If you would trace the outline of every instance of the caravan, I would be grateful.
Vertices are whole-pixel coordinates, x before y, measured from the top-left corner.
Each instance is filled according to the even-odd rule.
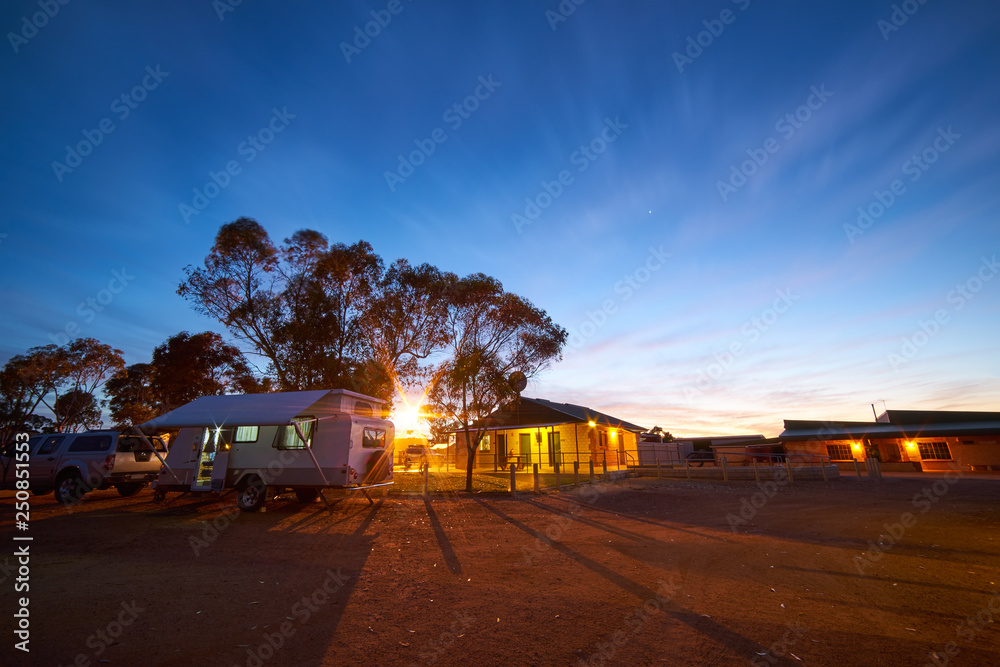
[[[262,394],[210,396],[200,398],[136,427],[146,436],[178,429],[154,485],[156,497],[162,499],[171,491],[202,493],[236,489],[238,506],[246,512],[262,509],[268,496],[290,488],[301,503],[314,501],[326,487],[362,490],[392,484],[393,423],[382,417],[385,401],[346,390],[316,390]]]

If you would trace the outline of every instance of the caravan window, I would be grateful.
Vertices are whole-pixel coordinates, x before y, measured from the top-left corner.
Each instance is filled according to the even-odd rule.
[[[305,449],[306,446],[299,437],[294,426],[288,425],[278,430],[274,446],[279,450]],[[316,422],[315,418],[309,417],[293,420],[299,427],[310,448],[311,446]]]
[[[256,442],[258,438],[259,427],[255,426],[240,426],[236,428],[234,443],[249,443]]]
[[[370,417],[374,417],[374,408],[370,403],[362,401],[355,401],[355,413],[361,416]]]
[[[384,448],[386,443],[385,441],[386,433],[384,430],[368,428],[364,429],[362,446],[365,448]]]

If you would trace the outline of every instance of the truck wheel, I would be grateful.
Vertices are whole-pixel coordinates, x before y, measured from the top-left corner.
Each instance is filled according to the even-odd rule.
[[[153,491],[153,502],[161,502],[165,500],[168,493],[163,489],[158,488]]]
[[[62,504],[69,504],[79,500],[85,492],[82,480],[79,474],[73,470],[62,474],[57,478],[54,490],[56,500]]]
[[[316,489],[295,489],[294,491],[297,501],[301,503],[313,503],[318,497],[320,492]]]
[[[145,484],[141,482],[132,482],[128,483],[120,483],[116,485],[116,489],[121,497],[129,497],[135,495],[144,488]]]
[[[258,477],[254,477],[245,483],[237,493],[237,505],[242,511],[251,512],[259,511],[265,504],[267,497],[267,486]]]

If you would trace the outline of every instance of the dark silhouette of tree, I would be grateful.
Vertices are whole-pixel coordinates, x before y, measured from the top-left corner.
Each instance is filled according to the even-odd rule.
[[[69,432],[75,432],[81,429],[97,429],[101,424],[101,410],[97,399],[91,394],[81,389],[73,388],[59,395],[53,406],[56,418],[56,422],[62,426],[62,431]]]
[[[510,374],[519,370],[529,379],[561,357],[561,351],[567,336],[566,330],[553,323],[549,316],[522,297],[505,292],[500,282],[482,274],[474,274],[462,279],[448,277],[448,310],[444,332],[448,357],[438,368],[428,393],[429,403],[438,415],[452,419],[461,429],[467,452],[466,491],[471,492],[476,453],[488,426],[487,416],[517,394],[509,384]]]
[[[91,338],[78,338],[63,346],[48,345],[29,349],[25,354],[13,357],[5,367],[5,372],[11,374],[3,381],[11,386],[4,389],[14,411],[25,411],[25,416],[33,414],[41,404],[55,415],[54,428],[63,432],[68,425],[67,419],[91,407],[87,395],[92,399],[107,379],[125,366],[120,351]],[[20,389],[14,389],[14,382],[20,383]]]
[[[152,363],[138,363],[130,365],[107,380],[104,387],[105,405],[109,410],[112,423],[119,429],[143,423],[157,416],[161,411],[151,386],[153,371]]]
[[[278,249],[258,222],[244,218],[222,226],[203,267],[188,267],[178,292],[199,311],[220,320],[238,341],[246,342],[269,361],[267,374],[275,379],[280,391],[338,387],[392,400],[397,386],[408,386],[427,374],[420,364],[441,347],[442,298],[440,273],[428,264],[414,268],[401,259],[386,269],[382,260],[367,242],[330,244],[325,236],[313,230],[299,230]]]
[[[248,363],[238,348],[225,342],[221,335],[211,332],[192,334],[181,332],[169,338],[153,350],[149,383],[152,398],[161,411],[166,411],[187,403],[201,396],[235,393],[257,393],[268,388],[255,378]]]

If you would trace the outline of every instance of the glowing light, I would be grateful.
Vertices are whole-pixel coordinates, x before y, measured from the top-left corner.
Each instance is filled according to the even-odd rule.
[[[616,438],[616,431],[611,430],[610,433],[612,439]]]
[[[589,421],[588,423],[590,427],[595,427],[596,425],[597,424],[593,421]]]
[[[917,446],[915,442],[909,441],[905,443],[905,447],[909,450],[916,450]]]
[[[856,451],[861,451],[862,447],[860,443],[854,442],[853,442],[851,446]]]

